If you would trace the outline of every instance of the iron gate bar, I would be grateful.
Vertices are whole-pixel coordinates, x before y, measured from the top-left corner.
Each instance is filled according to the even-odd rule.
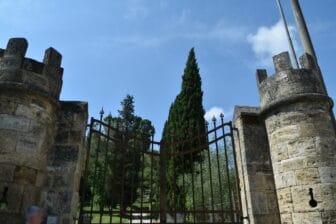
[[[134,181],[134,177],[132,174],[131,187],[131,201],[133,201],[133,195],[134,197],[133,193]],[[134,152],[132,155],[132,164],[133,166],[135,162],[135,158],[136,154]],[[135,141],[133,138],[133,145],[135,149]],[[132,213],[133,208],[131,205],[131,210],[130,212]],[[130,224],[132,224],[133,219],[131,219],[130,222]]]
[[[231,192],[231,184],[229,170],[229,163],[227,150],[227,146],[226,137],[223,138],[224,146],[225,155],[226,167],[226,171],[228,183],[229,193],[230,209],[233,210],[233,207],[231,194],[232,190]],[[222,131],[225,132],[225,126],[222,126]],[[231,216],[231,220],[234,220],[234,218],[232,214]],[[221,115],[221,120],[223,123],[223,118]]]
[[[193,155],[194,154],[190,153],[192,168],[192,172],[191,170],[192,176],[192,192],[193,204],[193,208],[195,211],[195,195],[194,180],[194,164]],[[193,223],[195,223],[195,214],[196,216],[195,212],[193,212]]]
[[[89,176],[88,175],[88,165],[90,152],[91,140],[92,134],[91,129],[93,125],[93,118],[91,118],[91,121],[89,127],[89,133],[88,137],[87,152],[85,162],[84,174],[84,178],[83,182],[84,187],[82,187],[81,197],[82,197],[81,200],[80,210],[79,219],[80,223],[83,219],[83,217],[82,215],[84,211],[83,210],[85,198],[86,189],[85,189],[87,185],[86,181],[87,181],[85,177]]]
[[[152,143],[151,145],[151,173],[150,177],[151,175],[150,188],[150,205],[151,207],[150,206],[151,210],[153,206],[153,166],[154,158],[153,160],[154,155],[152,154],[154,149],[154,147]],[[152,131],[151,136],[151,140],[153,143],[154,137],[154,131]],[[152,219],[151,217],[150,222],[152,224]],[[152,218],[152,215],[151,216]]]
[[[211,196],[211,200],[212,216],[213,220],[215,220],[214,211],[214,207],[213,190],[213,185],[211,167],[210,154],[210,150],[207,150],[208,154],[208,158],[209,174],[210,182]],[[208,122],[206,122],[206,127],[207,133],[211,133],[209,131]],[[206,135],[207,141],[208,143],[209,141],[208,136],[210,135]]]
[[[200,165],[201,180],[201,184],[202,200],[202,206],[203,210],[205,210],[204,199],[204,189],[203,182],[204,184],[203,179],[203,160],[201,160]],[[200,135],[201,137],[199,125],[198,123],[197,134],[198,132],[198,145],[202,144],[201,143],[201,140]]]
[[[105,158],[104,167],[104,171],[103,186],[105,185],[105,179],[107,167],[107,151],[109,143],[110,140],[108,138],[106,143],[105,150]],[[110,130],[112,129],[107,129],[107,136],[109,136]],[[111,123],[111,119],[108,119],[108,125],[110,126]],[[102,222],[102,215],[100,215],[100,222]],[[103,201],[101,201],[101,205],[99,206],[103,207]]]
[[[219,179],[220,193],[221,208],[222,210],[224,209],[223,206],[223,196],[222,189],[221,176],[219,171],[220,169],[219,158],[218,145],[218,141],[215,142],[216,151],[217,165],[218,181]],[[215,138],[216,140],[217,138],[216,121],[215,117],[214,116],[213,123],[214,128],[216,131],[214,132]],[[221,216],[223,222],[224,220],[223,214],[222,213]],[[228,166],[226,160],[226,167]],[[224,147],[224,151],[226,152],[226,150]],[[229,203],[232,204],[232,202]],[[232,211],[232,208],[231,209]]]
[[[240,213],[240,218],[242,218],[243,217],[242,208],[241,200],[240,195],[240,187],[238,171],[237,167],[237,160],[235,146],[234,138],[233,134],[233,130],[232,121],[228,122],[231,124],[229,125],[230,131],[230,136],[232,144],[233,157],[235,168],[234,166],[235,173],[236,189],[236,193],[238,201],[238,206]]]
[[[98,141],[98,143],[96,151],[96,156],[94,172],[94,176],[96,176],[97,169],[97,165],[99,154],[98,155],[101,141],[101,138],[99,138]],[[95,192],[95,185],[93,186],[92,195],[90,213],[90,217],[92,217],[93,205],[94,198]],[[102,122],[104,112],[105,111],[101,110],[100,115],[99,132],[101,132]]]

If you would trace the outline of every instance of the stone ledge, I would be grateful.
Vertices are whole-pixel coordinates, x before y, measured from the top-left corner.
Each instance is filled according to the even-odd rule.
[[[233,116],[233,123],[235,123],[238,118],[245,116],[249,116],[258,117],[260,113],[260,107],[242,106],[235,106]]]
[[[334,105],[333,101],[330,97],[323,94],[319,94],[310,93],[306,94],[298,94],[294,96],[280,99],[279,100],[267,105],[267,106],[261,108],[260,115],[262,117],[266,116],[273,110],[274,110],[279,107],[283,106],[287,106],[291,104],[293,104],[297,102],[321,102],[325,101],[329,104],[330,108],[331,109],[332,109]]]

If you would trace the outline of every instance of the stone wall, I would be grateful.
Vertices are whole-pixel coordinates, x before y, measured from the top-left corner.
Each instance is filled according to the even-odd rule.
[[[287,52],[274,56],[275,75],[268,77],[266,70],[257,70],[257,81],[260,98],[260,108],[242,107],[236,107],[234,123],[236,128],[236,145],[244,216],[249,217],[249,223],[276,223],[291,224],[310,223],[315,224],[336,223],[336,144],[335,123],[332,110],[333,102],[327,95],[323,82],[320,78],[320,70],[314,59],[307,53],[300,58],[301,69],[293,69]],[[272,195],[275,189],[276,194]]]
[[[266,131],[263,122],[260,118],[260,108],[250,107],[242,107],[236,106],[234,112],[235,142],[235,146],[237,158],[237,163],[240,180],[240,185],[243,211],[244,223],[254,224],[269,223],[276,224],[280,223],[277,201],[275,190],[274,180]]]
[[[276,74],[267,78],[265,72],[258,72],[258,85],[262,112],[264,117],[270,148],[281,219],[281,223],[336,223],[336,138],[332,113],[333,102],[327,95],[319,78],[319,69],[308,54],[300,58],[302,69],[292,69],[288,52],[274,56]],[[317,204],[310,202],[313,197]]]
[[[48,212],[49,215],[57,216],[62,224],[72,223],[74,218],[75,219],[78,206],[77,204],[79,197],[79,184],[81,172],[80,162],[84,145],[85,128],[87,119],[87,104],[82,102],[67,102],[61,101],[61,107],[58,114],[57,125],[57,130],[55,136],[55,142],[48,153],[47,164],[47,170],[45,183],[43,187],[42,194],[41,203]]]
[[[75,206],[76,196],[75,192],[78,187],[79,157],[82,150],[85,126],[87,118],[87,104],[76,102],[60,102],[59,97],[62,84],[63,67],[61,69],[61,55],[55,50],[51,48],[46,50],[43,63],[24,57],[28,46],[27,40],[20,38],[14,38],[9,40],[6,50],[0,49],[0,181],[0,196],[3,202],[0,208],[0,223],[7,224],[23,223],[23,210],[32,205],[49,205],[45,208],[55,208],[61,199],[63,204],[71,203]],[[47,204],[45,194],[51,195],[49,179],[56,179],[60,173],[53,173],[54,164],[52,157],[56,155],[62,155],[73,160],[67,162],[68,168],[74,165],[75,169],[64,171],[64,178],[68,172],[73,172],[67,184],[61,185],[74,192],[66,199],[57,197],[51,202]],[[65,143],[60,140],[59,133],[69,131],[69,140]],[[61,211],[49,209],[56,215],[60,215]],[[67,145],[69,150],[72,146],[76,152],[66,151]],[[69,223],[64,222],[60,219],[60,223]],[[71,155],[78,153],[75,157]],[[72,210],[69,214],[73,215]]]

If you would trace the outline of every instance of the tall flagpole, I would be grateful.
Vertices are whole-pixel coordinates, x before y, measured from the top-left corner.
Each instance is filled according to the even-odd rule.
[[[315,60],[315,62],[317,66],[319,78],[326,94],[327,94],[327,91],[320,67],[319,68],[317,57],[312,43],[308,29],[299,3],[299,0],[291,0],[291,3],[293,12],[296,22],[298,31],[299,31],[301,41],[305,52],[312,56]],[[335,128],[336,130],[336,125]]]
[[[284,13],[281,3],[281,1],[279,0],[277,0],[278,5],[280,13],[282,18],[286,33],[289,43],[292,56],[294,60],[296,68],[299,68],[299,66],[297,58],[293,44],[292,38],[291,38],[287,23]]]
[[[308,30],[302,11],[298,0],[291,0],[291,3],[293,12],[296,22],[300,37],[304,50],[307,53],[314,57],[317,63],[317,58],[315,52],[310,36]]]

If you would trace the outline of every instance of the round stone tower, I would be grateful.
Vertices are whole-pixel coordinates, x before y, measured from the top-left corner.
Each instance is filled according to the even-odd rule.
[[[20,38],[14,38],[9,40],[6,50],[0,49],[0,200],[0,220],[12,220],[8,223],[23,223],[23,219],[22,215],[25,208],[34,204],[39,204],[41,189],[46,170],[47,158],[47,152],[50,146],[53,142],[53,136],[55,128],[56,116],[56,112],[59,107],[58,101],[61,87],[63,70],[60,66],[61,62],[61,55],[55,50],[51,48],[47,49],[42,63],[24,57],[28,46],[26,39]]]
[[[332,113],[333,102],[328,96],[319,77],[320,71],[313,58],[307,53],[300,58],[301,69],[293,69],[287,52],[274,56],[275,75],[268,77],[265,70],[257,70],[257,79],[261,104],[262,115],[264,119],[268,138],[281,219],[281,223],[312,223],[316,224],[323,223],[336,223],[336,146],[335,123]]]

